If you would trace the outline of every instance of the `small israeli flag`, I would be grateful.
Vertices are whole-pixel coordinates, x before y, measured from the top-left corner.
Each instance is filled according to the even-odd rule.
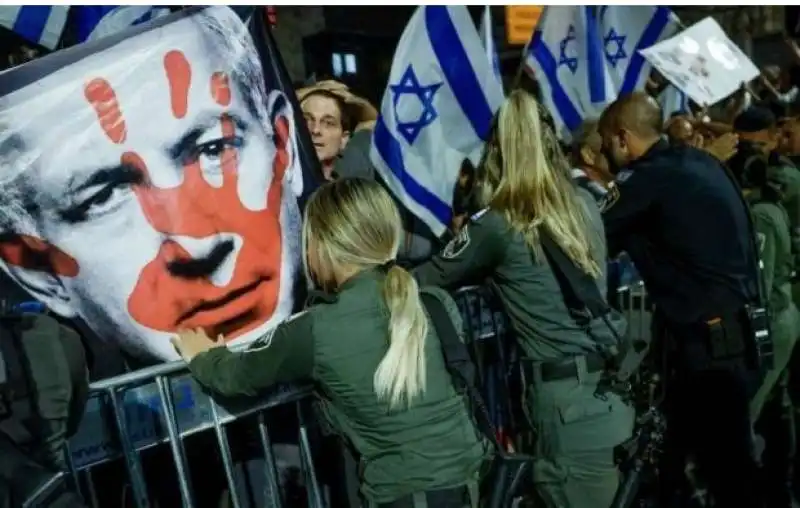
[[[605,107],[619,96],[643,89],[652,68],[639,52],[674,34],[678,27],[677,17],[666,7],[616,5],[612,6],[546,6],[540,25],[528,46],[526,64],[537,78],[543,91],[543,99],[555,121],[561,138],[568,140],[584,119],[598,117]]]
[[[658,42],[674,35],[678,29],[679,20],[668,7],[615,5],[598,7],[599,35],[607,67],[617,95],[624,95],[644,88],[652,67],[638,51],[652,46]]]
[[[503,90],[494,74],[475,26],[465,6],[421,6],[415,12],[404,31],[395,53],[388,85],[382,101],[380,114],[373,132],[371,160],[387,185],[398,199],[439,236],[450,224],[453,193],[461,165],[466,158],[478,164],[495,114],[503,100]]]
[[[658,98],[658,101],[661,107],[665,122],[671,118],[675,114],[685,114],[690,112],[689,96],[671,84],[668,84],[660,94]]]
[[[29,42],[40,45],[52,51],[58,45],[67,21],[68,5],[60,6],[11,6],[1,5],[0,10],[0,25],[17,34]]]
[[[164,7],[130,5],[132,6],[73,6],[77,40],[81,42],[96,40],[156,18],[170,14],[170,9]]]

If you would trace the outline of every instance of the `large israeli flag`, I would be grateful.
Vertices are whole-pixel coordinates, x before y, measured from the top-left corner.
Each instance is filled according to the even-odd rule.
[[[532,70],[542,89],[545,105],[551,113],[562,138],[567,139],[579,127],[583,120],[599,116],[605,107],[620,95],[643,89],[652,68],[638,51],[673,35],[678,27],[677,19],[667,7],[617,5],[613,6],[546,6],[538,29],[534,33],[524,63]]]
[[[478,163],[495,114],[503,100],[502,88],[494,75],[474,23],[465,6],[422,6],[417,9],[404,31],[395,53],[388,85],[382,101],[380,115],[373,132],[371,160],[392,192],[413,213],[429,226],[435,234],[441,234],[450,223],[453,192],[460,168],[465,158]]]
[[[170,8],[141,5],[133,5],[129,6],[73,6],[76,33],[78,41],[82,42],[95,40],[162,16],[170,14]]]
[[[60,6],[11,6],[1,5],[0,10],[0,25],[14,32],[31,43],[37,44],[51,50],[55,49],[61,38],[67,19],[67,14],[70,7],[68,5]]]

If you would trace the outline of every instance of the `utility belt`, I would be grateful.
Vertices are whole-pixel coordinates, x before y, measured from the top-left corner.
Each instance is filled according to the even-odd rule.
[[[584,355],[577,355],[561,361],[549,362],[536,362],[526,359],[521,360],[522,370],[527,381],[534,383],[544,383],[572,379],[579,379],[582,373],[590,374],[605,371],[609,367],[608,359],[597,353],[592,352]]]
[[[737,311],[726,313],[699,323],[684,325],[671,323],[666,325],[667,330],[676,336],[676,340],[667,347],[678,354],[700,347],[702,351],[713,364],[737,361],[744,361],[747,368],[755,370],[770,370],[774,364],[774,347],[771,334],[769,314],[764,307],[745,306]]]
[[[407,495],[388,503],[373,503],[368,506],[371,508],[418,508],[422,507],[435,508],[459,508],[472,506],[472,495],[468,486],[455,487],[455,488],[425,491]],[[477,484],[474,491],[477,495]]]

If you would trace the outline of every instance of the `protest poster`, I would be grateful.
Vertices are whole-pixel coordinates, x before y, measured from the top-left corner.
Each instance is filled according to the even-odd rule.
[[[707,17],[671,38],[663,41],[640,52],[650,63],[674,85],[689,96],[698,105],[711,105],[729,96],[741,87],[742,83],[751,81],[759,75],[759,70],[737,45],[728,38],[724,31],[713,18]]]
[[[228,345],[247,344],[291,315],[300,256],[300,210],[297,198],[308,194],[318,179],[304,173],[319,169],[296,100],[263,16],[251,16],[247,25],[230,7],[191,7],[119,33],[55,53],[0,74],[0,269],[58,316],[84,321],[101,339],[117,342],[128,352],[163,361],[179,358],[168,340],[179,329],[202,328],[213,337],[224,336]]]

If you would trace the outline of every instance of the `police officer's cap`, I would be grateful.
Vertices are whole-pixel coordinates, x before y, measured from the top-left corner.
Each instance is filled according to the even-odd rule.
[[[774,114],[770,109],[759,106],[754,106],[745,110],[738,115],[734,121],[733,126],[734,130],[738,132],[758,132],[772,128],[776,125],[776,118]]]

